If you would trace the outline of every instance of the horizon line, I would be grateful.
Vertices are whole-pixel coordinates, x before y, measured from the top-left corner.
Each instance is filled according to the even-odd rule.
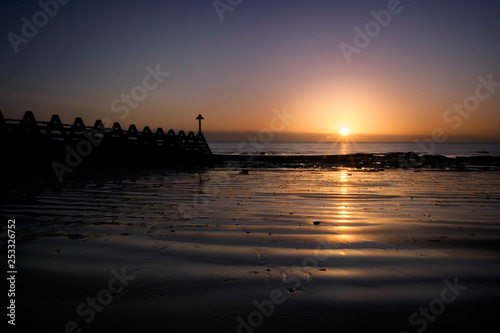
[[[356,134],[356,133],[345,136],[339,134],[327,135],[321,133],[276,132],[271,135],[259,135],[259,131],[203,131],[207,141],[224,142],[252,141],[252,139],[264,142],[325,142],[329,143],[344,142],[361,143],[390,142],[394,143],[398,142],[405,143],[417,142],[431,143],[440,143],[433,139],[432,135],[426,134]],[[500,143],[500,135],[448,135],[446,140],[441,143]]]

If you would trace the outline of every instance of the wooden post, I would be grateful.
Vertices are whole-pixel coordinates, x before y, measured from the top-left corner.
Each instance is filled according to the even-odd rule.
[[[202,120],[204,119],[200,113],[196,119],[199,120],[199,132],[203,131],[201,129],[201,120]]]

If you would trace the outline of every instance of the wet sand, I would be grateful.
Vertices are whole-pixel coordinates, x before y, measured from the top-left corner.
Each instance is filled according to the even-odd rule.
[[[379,171],[350,168],[247,168],[249,174],[240,174],[241,168],[221,167],[188,172],[152,169],[89,181],[68,180],[61,185],[44,182],[26,184],[15,179],[3,180],[2,216],[16,219],[18,282],[18,328],[36,321],[42,331],[63,332],[67,323],[73,321],[82,332],[186,331],[196,328],[211,332],[272,332],[326,329],[337,332],[368,330],[402,332],[456,330],[468,330],[482,323],[494,323],[500,294],[500,171],[444,171],[399,169]],[[130,277],[122,284],[110,284],[113,269]],[[98,300],[92,317],[88,297]],[[433,308],[427,315],[418,314],[420,308]],[[110,289],[124,289],[116,294]],[[412,324],[408,321],[415,311]]]

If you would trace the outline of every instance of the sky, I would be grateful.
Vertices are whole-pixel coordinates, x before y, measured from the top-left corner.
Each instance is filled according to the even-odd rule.
[[[0,109],[6,118],[21,118],[26,110],[32,110],[38,120],[49,120],[52,114],[59,114],[64,123],[72,123],[75,117],[82,117],[88,126],[98,119],[130,125],[189,131],[198,129],[197,114],[203,114],[203,131],[208,139],[240,140],[253,133],[273,133],[273,138],[287,140],[335,140],[344,128],[348,129],[350,138],[355,141],[413,141],[416,137],[434,140],[500,142],[500,2],[493,0],[472,1],[456,0],[287,0],[188,0],[182,1],[154,0],[92,1],[72,0],[8,1],[1,2]]]

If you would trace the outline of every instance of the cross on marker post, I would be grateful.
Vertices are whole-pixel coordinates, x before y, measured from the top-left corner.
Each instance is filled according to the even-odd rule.
[[[199,120],[199,132],[201,132],[201,121],[204,119],[200,113],[196,119]]]

